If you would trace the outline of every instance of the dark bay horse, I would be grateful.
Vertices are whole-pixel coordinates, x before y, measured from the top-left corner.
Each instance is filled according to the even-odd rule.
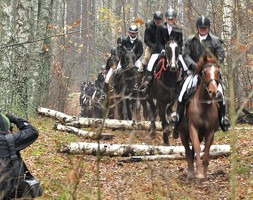
[[[150,117],[151,125],[150,136],[155,138],[156,132],[155,120],[156,116],[156,110],[158,110],[160,121],[162,122],[163,136],[163,140],[166,145],[169,145],[169,140],[168,136],[170,135],[172,129],[166,119],[166,109],[172,110],[171,109],[179,94],[182,82],[182,68],[179,64],[178,59],[180,47],[178,46],[177,42],[173,40],[174,41],[168,41],[165,46],[165,50],[166,58],[162,58],[158,60],[158,62],[154,67],[155,72],[155,77],[152,84],[150,91],[150,95],[148,96],[147,101],[150,105],[151,110]]]
[[[81,117],[89,117],[89,118],[93,117],[93,106],[92,97],[95,91],[95,85],[89,81],[88,82],[84,82],[82,86],[81,87],[81,91],[82,89],[80,96],[81,113]]]
[[[130,50],[127,49],[123,46],[120,47],[123,49],[120,49],[121,55],[120,54],[121,59],[120,60],[121,68],[116,71],[112,77],[113,81],[113,93],[114,93],[113,97],[115,109],[116,113],[114,117],[118,119],[131,120],[132,120],[132,112],[136,102],[137,89],[136,88],[137,69],[135,66],[136,57],[134,53],[134,48]]]
[[[182,142],[185,148],[186,158],[188,165],[188,178],[193,180],[194,176],[194,156],[196,151],[196,172],[195,177],[201,179],[205,179],[207,176],[207,171],[209,163],[209,153],[210,147],[214,139],[214,134],[217,130],[219,126],[218,115],[218,101],[221,100],[218,90],[218,85],[221,84],[220,73],[220,68],[217,63],[215,59],[206,55],[202,58],[201,58],[197,66],[199,76],[200,80],[195,93],[190,100],[188,105],[183,119],[179,127],[179,131]],[[200,143],[204,140],[205,144],[204,153],[201,163],[200,150]],[[192,144],[192,150],[189,145],[190,141]]]

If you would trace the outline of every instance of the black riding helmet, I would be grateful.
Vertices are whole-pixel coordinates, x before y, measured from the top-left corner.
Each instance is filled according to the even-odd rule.
[[[165,16],[167,19],[172,19],[176,18],[177,14],[177,12],[172,8],[170,8],[166,11]]]
[[[118,44],[122,43],[123,37],[121,36],[117,38],[117,44]]]
[[[196,23],[196,27],[210,28],[210,19],[204,16],[200,16],[197,20]]]
[[[153,19],[156,20],[162,20],[163,18],[163,13],[160,11],[156,11],[153,15]]]
[[[138,33],[138,26],[134,24],[129,27],[129,32],[132,33]]]
[[[116,55],[116,49],[115,48],[111,48],[111,55]]]

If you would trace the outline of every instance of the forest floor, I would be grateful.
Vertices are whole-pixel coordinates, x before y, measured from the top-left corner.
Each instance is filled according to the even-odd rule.
[[[208,175],[208,179],[204,181],[195,180],[191,181],[187,180],[187,164],[185,160],[175,160],[151,161],[128,163],[120,162],[125,158],[119,157],[102,157],[99,163],[96,156],[88,155],[72,155],[60,153],[59,150],[62,145],[78,141],[95,142],[88,139],[81,138],[74,134],[54,130],[55,120],[38,116],[38,118],[30,120],[39,131],[40,135],[37,141],[21,153],[25,161],[32,174],[36,176],[42,183],[44,187],[44,192],[43,196],[37,199],[68,199],[87,200],[91,199],[116,200],[165,200],[169,199],[196,200],[198,199],[205,200],[231,199],[231,175],[232,165],[231,156],[210,160]],[[253,199],[253,130],[240,129],[236,133],[237,166],[236,179],[236,199]],[[114,131],[106,129],[101,132],[113,133],[116,137],[110,141],[101,141],[102,143],[125,144],[138,144],[163,145],[161,132],[158,132],[156,138],[152,140],[148,137],[148,132],[139,130],[133,131]],[[230,144],[231,138],[231,132],[223,133],[222,131],[218,131],[215,136],[214,144]],[[174,141],[170,136],[170,141],[171,145],[181,145],[180,139]],[[248,125],[239,125],[238,123],[237,127],[253,127]],[[66,113],[73,115],[78,115],[79,113]],[[87,130],[98,131],[91,129],[85,129]]]

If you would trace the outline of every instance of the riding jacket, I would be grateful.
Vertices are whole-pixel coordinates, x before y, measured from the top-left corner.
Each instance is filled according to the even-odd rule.
[[[11,156],[7,140],[6,141],[5,135],[10,134],[7,132],[0,132],[0,198],[1,200],[4,196],[6,199],[6,195],[11,195],[11,193],[14,188],[14,183],[15,174],[12,163],[11,158]],[[15,117],[15,122],[14,122],[10,120],[11,122],[16,124],[20,131],[14,134],[13,133],[14,138],[14,142],[15,148],[17,152],[18,160],[20,166],[16,166],[19,167],[20,174],[20,177],[23,177],[25,172],[24,171],[24,166],[20,163],[22,163],[22,159],[19,152],[27,147],[33,143],[38,137],[38,131],[27,121],[18,117]],[[20,183],[21,185],[21,180]]]
[[[152,52],[152,53],[156,53],[158,51],[156,41],[156,34],[157,26],[153,20],[148,20],[146,23],[146,28],[144,34],[144,42],[147,46],[151,48]]]
[[[100,89],[104,87],[103,86],[105,79],[105,74],[104,74],[101,72],[99,72],[96,80],[95,81],[95,87]]]
[[[175,40],[178,44],[180,47],[180,54],[182,53],[183,41],[183,37],[182,28],[177,25],[174,25],[173,24],[171,33],[169,34],[167,26],[167,22],[164,22],[163,24],[157,27],[156,34],[156,41],[158,48],[158,52],[156,53],[160,53],[161,51],[161,50],[165,49],[165,45],[167,41]]]
[[[188,68],[193,71],[196,67],[197,62],[198,64],[199,59],[207,50],[213,53],[221,63],[223,63],[225,56],[225,52],[222,46],[222,42],[223,43],[221,39],[209,33],[206,39],[202,41],[202,44],[199,39],[199,34],[191,35],[187,40],[184,47],[183,56],[185,62]]]
[[[116,67],[117,63],[117,59],[116,50],[117,49],[113,48],[113,52],[111,49],[111,56],[107,59],[106,64],[106,71],[108,72],[113,65],[115,65]]]
[[[143,45],[142,41],[137,38],[135,39],[133,43],[130,40],[130,36],[128,36],[122,40],[122,45],[123,45],[127,48],[125,49],[132,50],[132,48],[136,57],[136,61],[137,60],[142,56],[143,52]]]

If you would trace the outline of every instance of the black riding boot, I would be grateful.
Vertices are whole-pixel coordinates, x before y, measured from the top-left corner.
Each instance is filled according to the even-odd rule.
[[[145,76],[148,70],[147,69],[147,65],[142,64],[143,69],[143,73]]]
[[[225,116],[226,112],[225,113],[226,107],[221,100],[219,103],[220,107],[218,112],[219,116],[219,124],[221,128],[224,132],[227,131],[231,124],[227,117]]]
[[[140,90],[144,96],[145,95],[148,94],[150,91],[150,89],[153,77],[152,74],[153,73],[147,70],[142,84],[140,87]]]
[[[108,83],[104,83],[102,95],[101,93],[101,96],[98,101],[101,102],[105,99],[108,92],[108,86],[109,88],[108,84],[109,85]]]
[[[176,139],[180,138],[179,137],[178,129],[179,125],[182,120],[184,112],[184,102],[178,102],[177,107],[176,118],[174,122],[173,138]]]
[[[103,90],[104,94],[107,94],[108,90],[108,86],[109,88],[108,84],[109,85],[108,83],[104,83]]]

